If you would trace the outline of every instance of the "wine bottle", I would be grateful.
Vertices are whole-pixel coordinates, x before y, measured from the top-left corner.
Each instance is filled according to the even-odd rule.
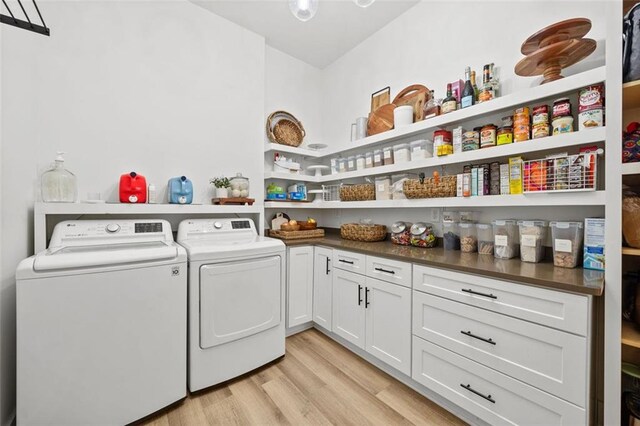
[[[473,87],[470,80],[471,78],[471,72],[470,67],[466,67],[465,72],[465,83],[462,91],[461,98],[461,108],[466,108],[471,106],[475,104],[475,95]]]
[[[449,84],[447,84],[447,95],[442,104],[441,108],[441,112],[442,114],[450,112],[455,111],[457,107],[457,99],[452,93],[452,86],[449,82]]]
[[[478,101],[478,97],[479,93],[478,88],[476,84],[476,73],[475,71],[471,71],[471,82],[474,92],[474,99],[476,104]]]

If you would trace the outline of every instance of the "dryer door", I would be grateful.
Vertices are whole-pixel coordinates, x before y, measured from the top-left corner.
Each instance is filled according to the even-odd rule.
[[[200,270],[200,348],[205,349],[249,336],[278,325],[281,320],[281,256],[273,256],[262,258],[207,265],[202,266]]]

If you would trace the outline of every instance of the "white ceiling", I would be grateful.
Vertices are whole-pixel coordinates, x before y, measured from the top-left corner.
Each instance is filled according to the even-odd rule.
[[[357,7],[352,0],[319,0],[318,12],[310,21],[302,22],[293,16],[289,9],[288,0],[190,0],[195,4],[265,37],[267,44],[290,55],[319,68],[323,68],[330,64],[388,23],[416,4],[420,0],[378,0],[368,8]]]

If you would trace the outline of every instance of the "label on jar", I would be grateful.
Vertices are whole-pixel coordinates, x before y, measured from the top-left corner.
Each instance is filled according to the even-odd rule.
[[[496,246],[508,246],[508,236],[506,235],[495,235],[495,241],[494,241]]]
[[[604,122],[604,109],[593,109],[579,113],[578,119],[579,123],[579,130],[582,130],[590,128],[599,127],[603,126]]]
[[[552,112],[554,117],[568,116],[571,115],[571,104],[569,100],[567,99],[568,100],[563,100],[559,102],[556,101],[553,106]]]
[[[386,159],[390,159],[391,157],[392,151],[390,150],[386,150],[388,151],[384,151],[384,158]]]
[[[348,163],[348,168],[350,169],[354,169],[355,167],[355,161],[353,160],[349,160]]]
[[[548,124],[544,123],[542,124],[537,124],[533,126],[532,134],[532,138],[534,139],[541,138],[549,136],[549,128]]]
[[[594,109],[600,109],[604,107],[604,84],[599,84],[585,88],[580,91],[579,100],[579,112],[582,112]]]
[[[561,239],[555,239],[554,243],[554,247],[555,251],[560,252],[572,252],[572,242],[571,240]]]
[[[442,114],[443,113],[448,113],[456,110],[457,108],[457,104],[455,100],[451,100],[453,101],[444,102],[441,107]]]
[[[374,161],[375,163],[379,163],[381,160],[381,155],[378,153],[374,155]]]
[[[365,166],[368,168],[372,166],[373,164],[373,157],[366,157],[365,162]]]
[[[383,183],[381,183],[377,185],[377,190],[380,192],[385,192],[386,190],[386,185]]]
[[[534,235],[521,235],[521,245],[525,247],[536,247],[537,239],[538,238]]]

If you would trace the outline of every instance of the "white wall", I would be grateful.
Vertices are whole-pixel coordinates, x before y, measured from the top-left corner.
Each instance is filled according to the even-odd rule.
[[[117,182],[120,174],[134,170],[143,174],[161,189],[172,176],[184,174],[194,181],[197,201],[210,202],[208,178],[221,174],[230,175],[240,171],[251,179],[253,196],[262,200],[265,47],[263,38],[183,0],[166,2],[121,2],[103,1],[41,2],[42,13],[53,32],[50,38],[2,25],[2,149],[1,154],[2,196],[11,198],[2,204],[1,325],[0,353],[2,386],[0,423],[8,422],[15,403],[15,294],[14,271],[19,260],[32,254],[32,209],[39,171],[51,161],[58,149],[66,151],[68,168],[78,176],[80,199],[90,192],[99,192],[109,201],[117,200]]]

